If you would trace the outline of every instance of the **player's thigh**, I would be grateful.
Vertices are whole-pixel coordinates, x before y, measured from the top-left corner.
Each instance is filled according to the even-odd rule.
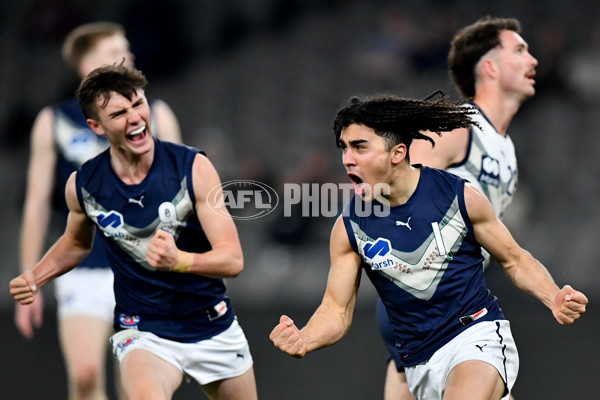
[[[415,400],[409,389],[406,379],[406,375],[404,371],[398,371],[394,360],[389,360],[388,365],[384,389],[384,400]]]
[[[212,400],[257,400],[257,392],[253,368],[252,367],[240,376],[239,376],[213,382],[202,386],[203,389],[210,398]]]
[[[182,372],[172,364],[155,355],[148,351],[141,349],[133,349],[125,355],[120,364],[120,374],[122,387],[126,395],[129,400],[143,399],[150,400],[169,400],[180,385],[183,378]]]
[[[102,374],[107,349],[108,341],[113,329],[111,325],[107,320],[93,316],[83,315],[72,315],[59,319],[59,336],[65,359],[68,368],[72,370],[80,370],[86,368],[96,369],[98,374]]]
[[[486,362],[479,360],[469,360],[460,363],[453,367],[449,374],[447,379],[443,397],[444,400],[461,400],[465,399],[478,400],[499,400],[503,397],[506,388],[504,382],[497,369],[492,365]]]

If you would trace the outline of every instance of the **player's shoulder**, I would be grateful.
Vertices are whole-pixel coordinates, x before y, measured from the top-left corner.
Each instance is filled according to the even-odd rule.
[[[463,179],[454,174],[443,169],[430,167],[421,165],[417,166],[421,168],[421,172],[426,179],[433,179],[449,181],[454,181],[461,180]]]
[[[158,148],[162,148],[169,151],[180,152],[192,151],[193,152],[203,152],[196,147],[181,143],[174,142],[162,139],[154,136],[153,138],[157,147]]]
[[[452,196],[452,193],[459,194],[463,191],[463,187],[467,181],[463,178],[450,172],[441,169],[422,166],[422,183],[420,184],[428,193],[444,193],[444,197],[448,196]]]

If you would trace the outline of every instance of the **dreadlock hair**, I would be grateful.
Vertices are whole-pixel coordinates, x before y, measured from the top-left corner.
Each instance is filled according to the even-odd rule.
[[[120,94],[131,101],[132,96],[137,90],[146,88],[147,82],[146,78],[142,72],[134,68],[124,66],[122,63],[118,65],[103,66],[92,71],[81,83],[76,92],[76,97],[79,105],[85,117],[98,120],[99,116],[95,101],[99,98],[103,98],[102,108],[106,107],[110,98],[110,93],[115,92]]]
[[[379,95],[362,99],[353,96],[347,105],[338,111],[333,126],[337,147],[340,147],[340,138],[342,130],[353,124],[363,125],[372,128],[376,134],[384,138],[386,142],[386,150],[391,150],[393,146],[403,142],[408,149],[414,139],[425,139],[435,146],[434,140],[420,131],[428,131],[435,132],[439,134],[459,128],[466,128],[474,124],[469,116],[476,113],[475,107],[467,106],[460,106],[458,102],[447,102],[446,97],[441,91],[437,91],[422,100],[398,97],[393,95]],[[431,100],[436,94],[442,94],[438,100]]]
[[[448,56],[448,71],[451,78],[460,93],[467,98],[475,96],[475,68],[481,57],[485,55],[488,51],[501,45],[499,37],[499,33],[504,30],[509,30],[521,34],[521,26],[519,20],[512,18],[494,18],[486,16],[474,23],[459,30],[455,35],[451,43],[451,47]]]

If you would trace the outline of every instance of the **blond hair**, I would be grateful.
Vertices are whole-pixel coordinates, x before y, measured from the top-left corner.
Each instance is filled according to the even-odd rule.
[[[79,26],[69,33],[64,42],[62,49],[62,56],[69,66],[79,73],[79,68],[82,60],[96,45],[102,39],[117,34],[125,35],[125,30],[121,24],[110,22],[95,22]]]

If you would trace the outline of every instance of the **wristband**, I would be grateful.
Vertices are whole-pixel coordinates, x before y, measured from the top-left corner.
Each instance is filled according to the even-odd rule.
[[[171,269],[171,271],[176,272],[184,273],[190,271],[193,264],[194,258],[193,253],[185,252],[186,251],[177,250],[177,259],[175,265]]]

